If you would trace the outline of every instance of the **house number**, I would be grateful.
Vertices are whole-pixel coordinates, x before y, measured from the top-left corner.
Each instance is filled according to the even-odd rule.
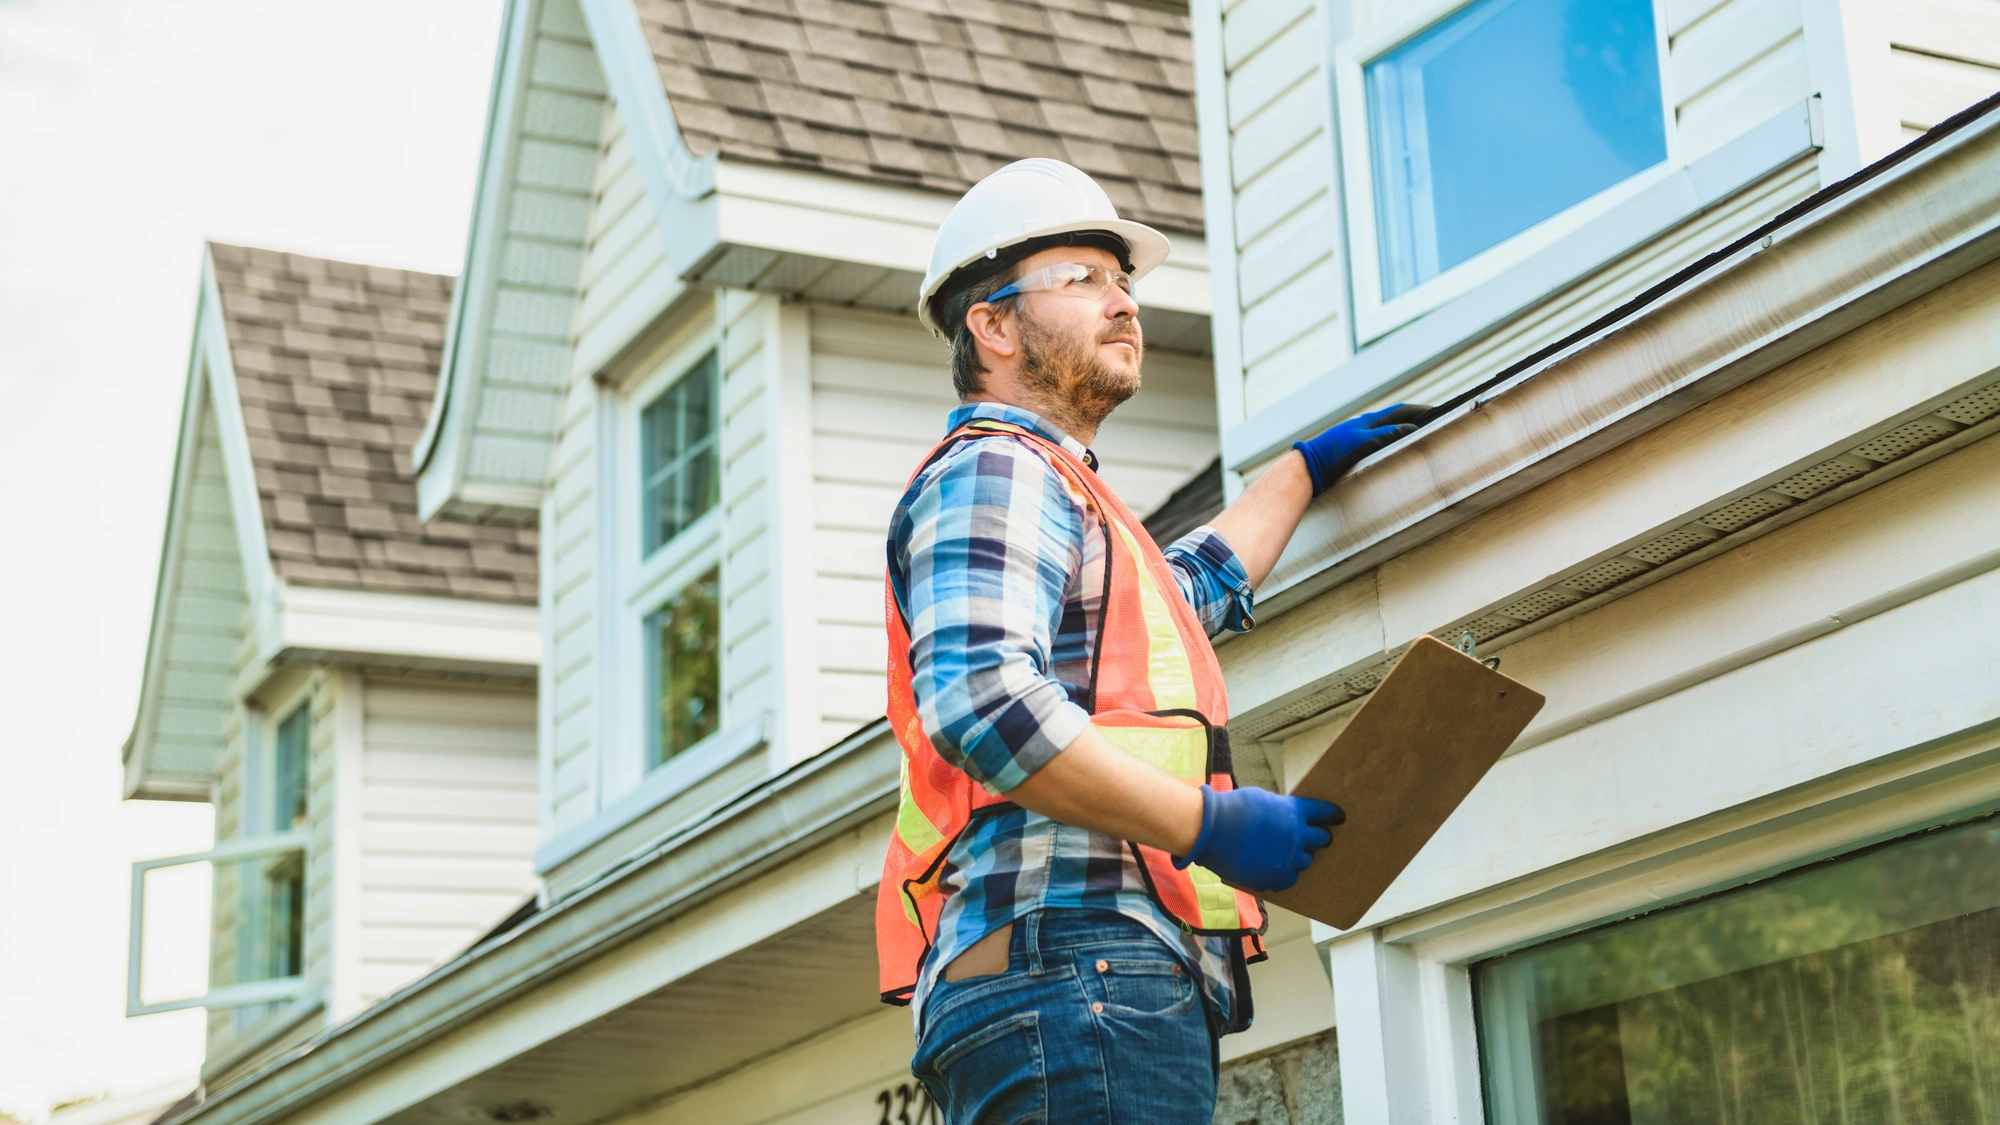
[[[915,1082],[905,1082],[877,1093],[875,1100],[882,1109],[878,1125],[942,1125],[938,1107],[930,1100],[924,1086]]]

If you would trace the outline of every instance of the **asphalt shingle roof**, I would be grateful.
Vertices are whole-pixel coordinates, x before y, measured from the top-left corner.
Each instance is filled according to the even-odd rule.
[[[679,127],[697,155],[720,149],[725,155],[958,193],[1009,161],[1036,155],[1064,159],[1099,179],[1123,215],[1178,230],[1200,231],[1202,223],[1197,130],[1188,17],[1161,9],[1094,0],[637,0],[637,9]]]
[[[535,530],[440,521],[419,523],[412,452],[431,407],[446,333],[453,278],[213,243],[209,244],[273,563],[283,579],[303,585],[530,603],[536,598],[537,543]]]

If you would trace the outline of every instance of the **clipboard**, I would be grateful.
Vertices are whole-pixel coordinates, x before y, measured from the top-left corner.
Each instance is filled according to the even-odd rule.
[[[1332,840],[1286,891],[1262,894],[1267,901],[1340,929],[1350,929],[1362,918],[1542,708],[1544,696],[1431,636],[1415,641],[1291,792],[1332,802],[1344,809],[1346,822],[1331,829]]]

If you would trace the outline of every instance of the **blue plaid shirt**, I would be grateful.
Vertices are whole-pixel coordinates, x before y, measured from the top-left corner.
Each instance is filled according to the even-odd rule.
[[[889,564],[893,591],[909,628],[914,693],[922,722],[940,756],[994,793],[1007,793],[1063,750],[1090,722],[1084,706],[1103,590],[1103,537],[1099,514],[1046,461],[1015,437],[998,435],[962,440],[921,473],[901,498],[891,525]],[[1188,935],[1149,896],[1136,859],[1121,840],[1054,821],[1017,805],[979,817],[952,847],[940,874],[946,901],[912,1000],[920,1027],[923,1003],[943,967],[984,936],[1033,910],[1080,909],[1116,912],[1143,923],[1181,956],[1219,1017],[1235,1010],[1229,939]],[[1221,534],[1204,525],[1164,549],[1182,593],[1209,634],[1249,628],[1253,597],[1244,567]],[[949,417],[947,433],[976,417],[1015,424],[1050,439],[1096,469],[1092,451],[1031,412],[997,403],[959,406]]]

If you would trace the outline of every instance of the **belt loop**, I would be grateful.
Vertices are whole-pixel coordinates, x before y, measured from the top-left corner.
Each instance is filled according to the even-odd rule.
[[[1030,972],[1037,974],[1043,972],[1042,951],[1039,930],[1042,912],[1038,910],[1027,913],[1021,920],[1026,931],[1022,934]]]

